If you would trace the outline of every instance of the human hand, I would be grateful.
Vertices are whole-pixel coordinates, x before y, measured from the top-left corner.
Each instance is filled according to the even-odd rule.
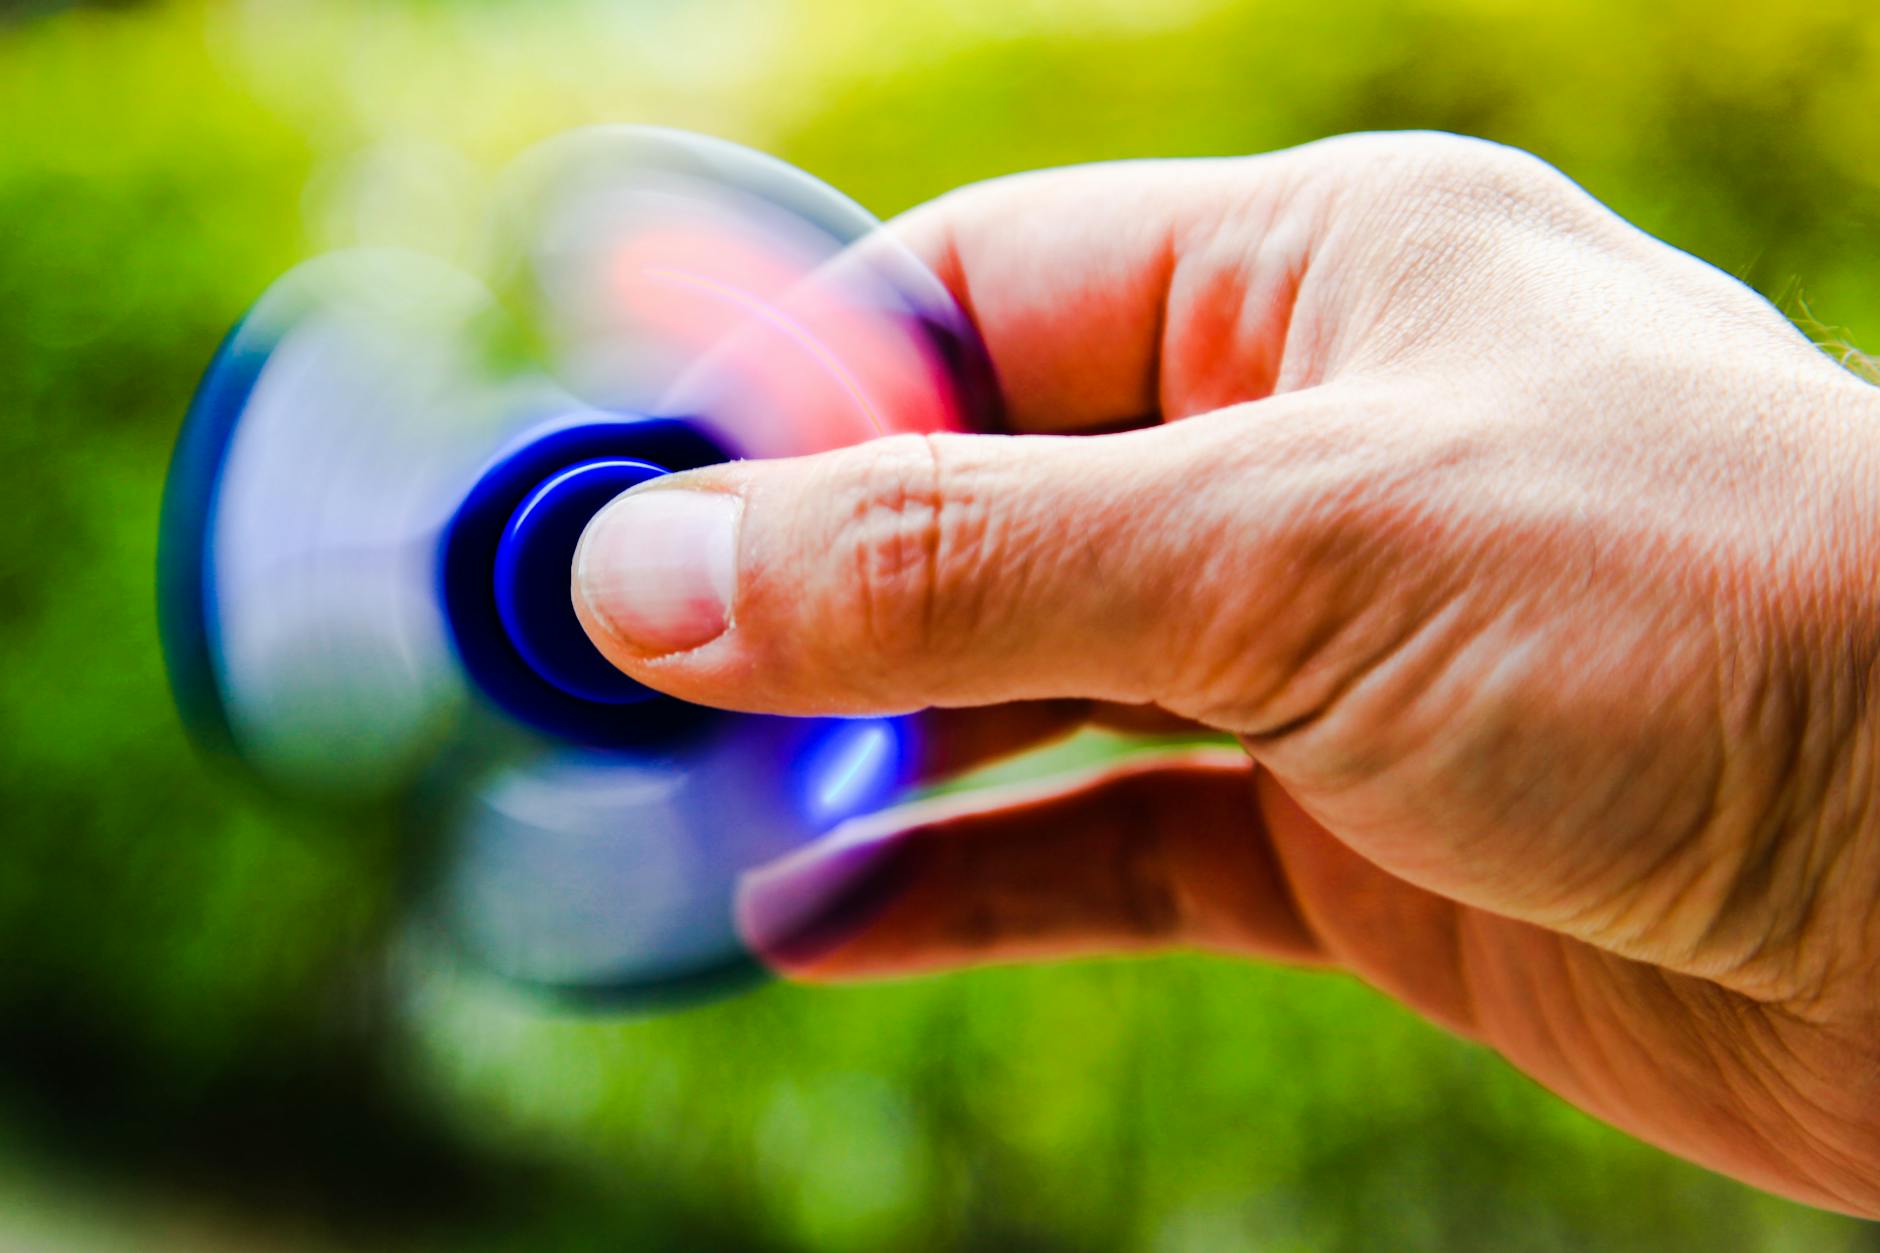
[[[600,648],[633,677],[692,702],[790,714],[929,713],[938,772],[1058,735],[1087,718],[1197,724],[1236,735],[1246,751],[1145,761],[1050,792],[903,815],[900,827],[816,846],[755,877],[743,901],[746,926],[788,973],[824,980],[1084,952],[1181,945],[1343,966],[1450,1028],[1485,1041],[1569,1100],[1659,1145],[1756,1184],[1822,1205],[1880,1215],[1880,803],[1873,691],[1880,633],[1880,394],[1823,357],[1760,298],[1719,272],[1632,229],[1543,163],[1508,149],[1448,136],[1352,136],[1253,159],[1114,164],[1020,176],[947,195],[896,224],[976,319],[1002,385],[1010,434],[897,437],[804,459],[716,465],[638,487],[592,523],[576,561],[576,607]]]

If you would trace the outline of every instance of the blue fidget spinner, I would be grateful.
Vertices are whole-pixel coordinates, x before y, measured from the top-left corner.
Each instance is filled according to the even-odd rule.
[[[906,792],[913,728],[907,719],[789,719],[720,713],[653,693],[612,668],[584,636],[569,601],[570,557],[587,520],[619,492],[656,475],[733,458],[805,454],[895,432],[982,427],[994,395],[982,343],[940,282],[849,199],[782,162],[724,142],[670,131],[603,127],[550,141],[514,166],[492,222],[490,256],[479,278],[419,253],[363,250],[317,258],[278,280],[231,332],[207,371],[178,439],[165,492],[159,560],[160,613],[172,689],[196,740],[288,797],[391,803],[433,854],[423,907],[479,965],[506,979],[581,1001],[647,1005],[735,986],[763,969],[734,924],[733,895],[743,874]]]

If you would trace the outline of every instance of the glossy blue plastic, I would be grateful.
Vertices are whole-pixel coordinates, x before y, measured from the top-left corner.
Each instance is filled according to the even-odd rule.
[[[448,527],[440,556],[441,595],[448,623],[462,661],[479,688],[511,716],[543,732],[589,747],[622,749],[671,743],[712,718],[707,711],[655,694],[617,672],[601,658],[575,620],[569,596],[570,559],[584,523],[617,492],[604,490],[610,480],[627,486],[663,471],[693,468],[727,459],[723,450],[686,422],[674,418],[589,422],[553,428],[500,455],[471,488]],[[541,530],[517,518],[542,488],[575,467],[599,461],[645,466],[648,474],[615,473],[570,481],[567,495],[543,516]],[[499,575],[508,541],[507,574]]]
[[[652,463],[623,459],[596,459],[578,463],[547,478],[518,506],[498,543],[492,589],[500,619],[520,656],[539,676],[572,697],[603,704],[624,705],[646,700],[654,694],[610,664],[590,641],[574,611],[569,587],[573,558],[586,525],[614,496],[669,471]]]

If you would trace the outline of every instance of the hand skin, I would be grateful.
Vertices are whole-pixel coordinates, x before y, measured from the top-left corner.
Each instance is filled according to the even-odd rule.
[[[591,526],[576,561],[576,608],[605,654],[637,679],[693,702],[794,715],[930,711],[936,773],[1039,742],[1089,719],[1198,724],[1236,735],[1246,752],[1133,763],[1047,794],[906,815],[899,829],[812,849],[759,877],[759,898],[822,893],[824,917],[770,949],[789,974],[823,981],[987,962],[1180,946],[1346,968],[1455,1032],[1486,1042],[1567,1100],[1655,1144],[1753,1184],[1825,1207],[1880,1216],[1880,709],[1880,393],[1826,358],[1746,287],[1627,225],[1537,158],[1486,143],[1439,135],[1373,135],[1245,159],[1121,163],[1030,174],[959,190],[893,227],[948,283],[987,339],[1006,405],[1004,433],[896,437],[811,458],[721,465],[653,482],[620,499]],[[669,575],[715,543],[720,562],[691,595],[635,600],[650,565]]]

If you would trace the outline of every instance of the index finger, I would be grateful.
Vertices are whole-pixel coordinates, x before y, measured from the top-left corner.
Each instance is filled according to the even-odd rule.
[[[1264,397],[1276,389],[1293,301],[1321,216],[1305,194],[1303,148],[1258,157],[1124,161],[1023,173],[959,189],[893,220],[888,229],[943,279],[986,342],[1012,430],[1032,433],[1100,429],[1150,422]]]

